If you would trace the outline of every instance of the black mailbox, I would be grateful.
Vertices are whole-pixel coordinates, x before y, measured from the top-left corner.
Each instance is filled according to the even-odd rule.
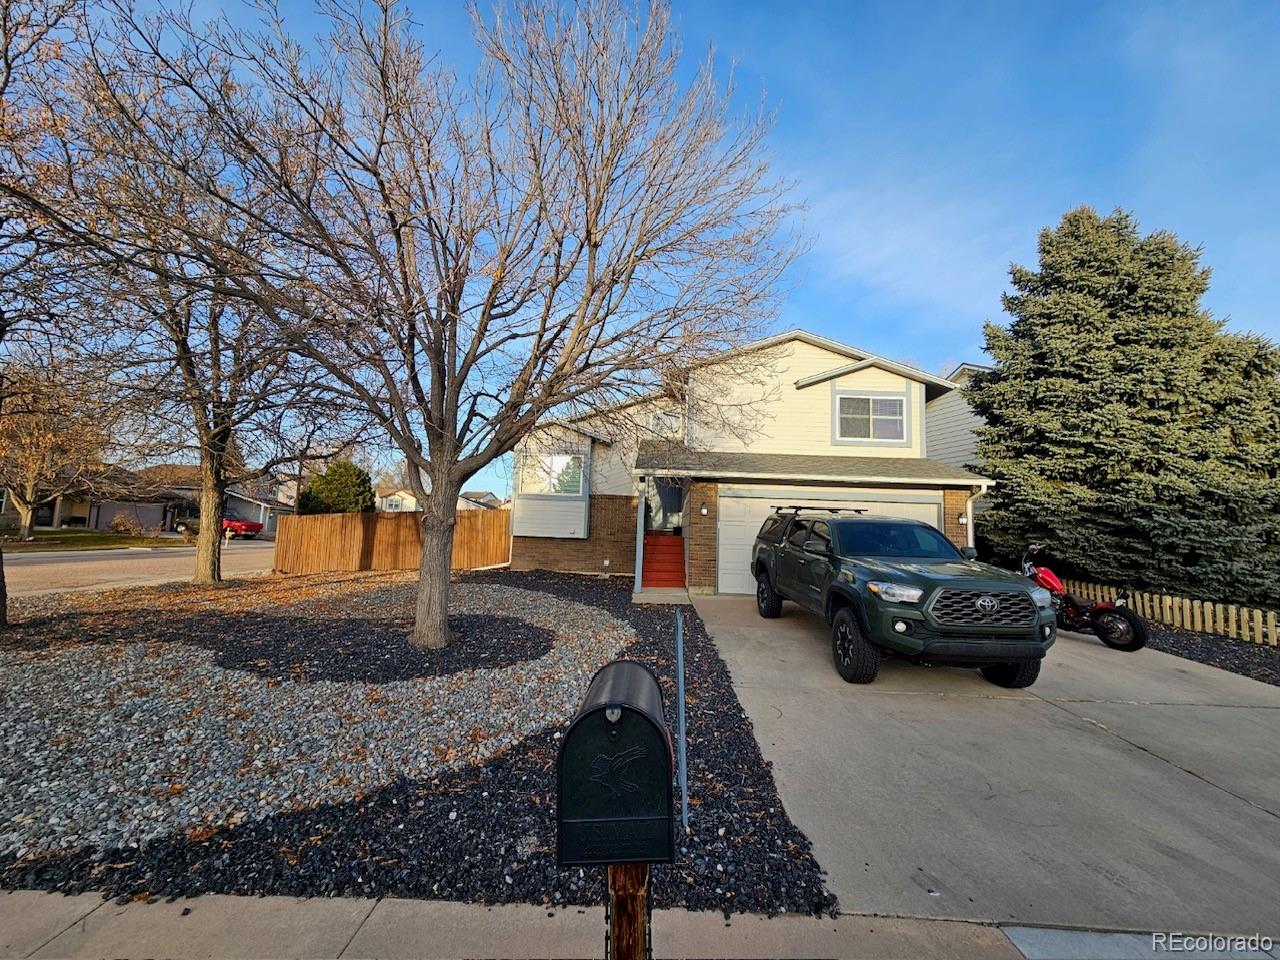
[[[594,675],[578,713],[563,738],[558,759],[557,858],[562,865],[673,862],[674,856],[673,764],[671,742],[664,721],[662,698],[656,676],[644,665],[626,660],[607,664]]]

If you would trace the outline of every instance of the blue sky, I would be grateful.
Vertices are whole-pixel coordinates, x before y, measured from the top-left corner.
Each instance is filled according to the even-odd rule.
[[[1204,248],[1204,262],[1214,269],[1208,307],[1234,327],[1280,337],[1273,287],[1280,254],[1280,4],[1257,2],[1051,4],[691,2],[676,1],[672,8],[690,62],[713,44],[726,68],[732,62],[743,109],[751,109],[762,92],[778,113],[771,146],[777,171],[795,182],[812,248],[797,266],[777,327],[803,327],[939,373],[961,360],[981,360],[981,323],[1002,316],[999,303],[1010,261],[1034,264],[1036,233],[1078,203],[1131,210],[1146,231],[1163,227]],[[410,5],[430,44],[464,71],[472,61],[468,22],[458,3],[417,2]],[[469,486],[505,489],[507,472],[499,466],[477,477]]]

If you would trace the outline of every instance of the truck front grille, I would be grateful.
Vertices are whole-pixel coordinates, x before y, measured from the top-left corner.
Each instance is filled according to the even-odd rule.
[[[1036,622],[1036,606],[1027,591],[996,591],[947,589],[940,592],[930,605],[929,611],[938,623],[945,626],[970,627],[1013,627],[1030,626]]]

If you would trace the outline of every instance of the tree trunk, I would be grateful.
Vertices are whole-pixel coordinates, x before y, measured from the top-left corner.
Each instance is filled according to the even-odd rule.
[[[451,639],[448,621],[448,607],[452,550],[456,518],[457,489],[441,490],[441,485],[434,485],[432,494],[427,497],[422,522],[422,553],[414,625],[410,640],[413,646],[432,649],[446,648]]]
[[[17,537],[20,542],[31,538],[33,526],[34,506],[15,500],[13,506],[18,515],[18,526]]]
[[[199,530],[197,538],[195,571],[193,581],[197,583],[221,583],[222,513],[225,491],[217,470],[207,463],[202,463],[201,468],[202,483],[199,507]]]

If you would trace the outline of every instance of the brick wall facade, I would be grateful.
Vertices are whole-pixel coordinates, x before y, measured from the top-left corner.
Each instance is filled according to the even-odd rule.
[[[967,533],[966,526],[958,522],[958,518],[965,513],[965,506],[971,491],[966,488],[948,488],[943,491],[943,517],[944,525],[943,532],[958,548],[967,545]]]
[[[587,539],[530,537],[512,537],[511,570],[545,569],[567,572],[625,575],[634,576],[635,564],[637,498],[632,496],[592,495],[589,499],[588,535]]]
[[[714,593],[717,586],[717,540],[718,484],[712,482],[691,482],[688,489],[685,511],[686,524],[685,531],[687,559],[687,585],[691,593]],[[704,503],[709,512],[703,517],[700,510]]]

